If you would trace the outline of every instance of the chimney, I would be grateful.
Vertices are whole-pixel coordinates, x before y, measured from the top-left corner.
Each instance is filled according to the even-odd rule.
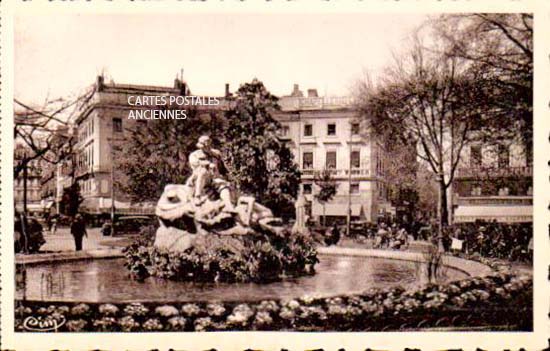
[[[174,88],[179,90],[180,94],[180,95],[184,96],[187,95],[187,90],[186,83],[185,83],[178,78],[177,77],[174,81]]]
[[[230,85],[231,84],[227,83],[225,85],[225,97],[229,96],[230,94]]]
[[[317,89],[308,89],[308,97],[318,97],[318,94]]]
[[[98,75],[96,80],[97,88],[98,91],[102,91],[104,87],[104,79],[103,75]]]
[[[303,93],[299,90],[299,86],[298,84],[294,84],[292,94],[291,92],[291,97],[303,97]]]

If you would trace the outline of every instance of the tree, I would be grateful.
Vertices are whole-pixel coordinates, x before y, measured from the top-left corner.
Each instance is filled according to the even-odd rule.
[[[499,118],[490,119],[495,123],[486,123],[484,127],[485,135],[489,140],[496,136],[506,138],[517,136],[518,131],[527,150],[531,151],[533,130],[533,15],[526,13],[504,14],[478,14],[450,14],[437,17],[431,23],[442,44],[439,50],[448,56],[463,60],[468,66],[469,74],[483,86],[487,97],[484,113],[497,114]],[[508,135],[501,135],[506,131]],[[533,157],[529,152],[528,157]]]
[[[117,188],[121,190],[134,201],[157,201],[167,184],[183,184],[191,172],[187,159],[190,153],[195,150],[198,138],[202,135],[210,135],[215,146],[220,140],[224,125],[223,118],[217,113],[200,113],[195,109],[187,109],[187,119],[169,122],[165,120],[151,120],[144,123],[136,123],[135,127],[128,130],[128,137],[122,145],[119,157],[116,157],[116,167],[122,174],[118,177]]]
[[[453,181],[463,148],[470,142],[473,129],[478,125],[481,108],[485,102],[483,89],[465,73],[460,60],[455,57],[439,54],[425,47],[417,36],[411,48],[388,69],[386,77],[376,86],[368,81],[363,84],[362,94],[359,98],[360,110],[375,134],[402,143],[407,140],[417,146],[415,155],[425,161],[437,179],[439,191],[438,208],[439,230],[448,223],[447,190]]]
[[[78,183],[74,182],[68,187],[63,190],[62,198],[60,204],[60,211],[61,213],[70,217],[74,217],[78,212],[79,207],[83,200]]]
[[[319,191],[315,195],[315,199],[320,202],[323,208],[323,227],[326,223],[325,208],[325,204],[331,200],[335,196],[337,192],[337,188],[338,184],[336,182],[333,178],[330,170],[325,169],[321,172],[317,172],[314,178],[314,182],[317,187],[319,187]]]
[[[421,214],[422,216],[436,214],[437,212],[437,203],[433,201],[438,195],[438,187],[437,180],[434,174],[425,163],[420,163],[417,172],[415,189],[418,195],[418,201],[416,208]]]
[[[257,201],[273,210],[274,214],[288,219],[294,215],[294,201],[297,195],[300,181],[300,174],[294,161],[292,153],[285,143],[279,139],[280,123],[272,117],[270,111],[280,109],[277,103],[278,98],[270,94],[260,80],[255,79],[251,82],[241,85],[236,93],[228,97],[231,106],[226,112],[227,127],[224,132],[224,149],[230,177],[239,192],[249,194],[255,197]]]
[[[95,86],[87,89],[77,97],[71,98],[48,99],[40,106],[34,106],[23,102],[16,98],[14,100],[15,105],[14,124],[14,139],[30,151],[14,160],[14,178],[18,178],[22,171],[32,160],[41,160],[47,163],[56,164],[68,158],[72,153],[73,139],[77,136],[69,133],[60,133],[60,130],[68,129],[71,121],[93,97],[95,90]]]

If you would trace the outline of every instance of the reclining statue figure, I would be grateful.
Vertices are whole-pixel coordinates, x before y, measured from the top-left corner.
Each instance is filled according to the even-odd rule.
[[[240,196],[235,207],[232,201],[232,195],[229,182],[222,177],[226,174],[220,151],[211,147],[211,139],[207,136],[201,136],[198,141],[196,150],[189,155],[189,164],[192,170],[191,176],[186,180],[185,184],[167,184],[157,204],[156,211],[160,224],[155,241],[155,247],[181,252],[193,246],[197,237],[211,233],[221,235],[246,235],[253,234],[257,229],[269,231],[276,234],[283,230],[281,219],[274,217],[270,209],[256,202],[254,198],[249,196]]]

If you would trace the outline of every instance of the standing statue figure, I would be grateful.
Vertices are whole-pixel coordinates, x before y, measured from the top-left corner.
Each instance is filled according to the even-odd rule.
[[[302,191],[300,190],[297,200],[295,204],[295,222],[292,231],[295,233],[303,233],[307,232],[306,221],[306,215],[305,211],[306,199]]]
[[[206,187],[213,187],[223,202],[223,212],[234,212],[234,208],[231,200],[230,185],[222,176],[226,171],[223,163],[222,156],[220,151],[211,147],[211,138],[205,135],[200,137],[196,145],[198,149],[192,152],[189,156],[189,163],[192,170],[192,174],[185,183],[191,190],[191,195],[195,206],[199,206],[205,202],[207,198]]]

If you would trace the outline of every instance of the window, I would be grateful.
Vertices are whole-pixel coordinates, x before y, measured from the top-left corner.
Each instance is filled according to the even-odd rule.
[[[328,136],[332,136],[336,135],[336,124],[332,123],[331,123],[327,125],[327,134]]]
[[[312,124],[306,124],[304,127],[304,136],[311,136],[313,135],[313,131]]]
[[[303,194],[312,194],[312,184],[303,184]]]
[[[358,194],[359,192],[359,183],[351,183],[350,186],[350,193],[353,194]]]
[[[350,159],[351,167],[354,168],[360,168],[360,151],[352,151],[350,156],[351,160]]]
[[[325,165],[326,169],[336,169],[337,167],[336,155],[336,151],[327,151],[326,154],[326,161]]]
[[[352,135],[358,135],[360,130],[360,126],[359,123],[352,123],[351,126],[351,131]]]
[[[303,155],[303,169],[313,169],[313,153],[311,152],[304,152]]]
[[[498,148],[498,167],[501,168],[505,168],[509,167],[509,148],[505,145],[499,145]]]
[[[113,118],[113,128],[114,132],[122,132],[122,119],[120,118]]]
[[[470,167],[474,167],[476,168],[481,166],[482,164],[482,157],[481,146],[471,146],[470,151]]]
[[[290,129],[289,126],[283,125],[281,129],[281,136],[288,136],[289,134]]]

